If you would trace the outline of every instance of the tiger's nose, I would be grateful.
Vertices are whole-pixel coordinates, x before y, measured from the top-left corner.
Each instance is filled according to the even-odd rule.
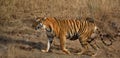
[[[35,30],[38,30],[39,28],[40,27],[36,27]]]

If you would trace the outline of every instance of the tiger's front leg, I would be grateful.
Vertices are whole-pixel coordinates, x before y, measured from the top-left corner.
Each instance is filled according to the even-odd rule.
[[[63,52],[67,53],[65,54],[70,54],[70,53],[66,48],[66,43],[65,45],[66,41],[66,37],[64,36],[60,36],[60,46]]]
[[[48,38],[47,47],[45,50],[40,50],[43,52],[49,52],[52,42],[53,42],[53,38]]]

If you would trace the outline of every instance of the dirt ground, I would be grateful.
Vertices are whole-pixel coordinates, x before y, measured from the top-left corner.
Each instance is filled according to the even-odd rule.
[[[120,58],[120,6],[120,0],[0,0],[0,58]],[[111,41],[113,42],[113,44],[109,46],[104,45],[101,40],[101,36],[100,38],[97,38],[90,43],[98,46],[97,50],[93,49],[90,45],[89,49],[95,53],[96,53],[96,56],[82,55],[76,55],[76,52],[81,51],[80,48],[81,46],[78,40],[73,41],[67,40],[67,42],[66,44],[68,49],[71,53],[71,55],[68,55],[64,53],[60,50],[59,44],[59,40],[57,39],[54,40],[57,42],[55,45],[52,45],[51,50],[50,52],[46,53],[41,52],[41,49],[45,49],[47,44],[47,39],[46,35],[44,31],[40,30],[37,31],[32,28],[32,24],[35,16],[46,17],[55,17],[58,19],[79,19],[89,17],[94,18],[96,25],[102,30],[101,32],[104,36],[103,35],[103,40],[108,44],[111,37],[115,39]]]

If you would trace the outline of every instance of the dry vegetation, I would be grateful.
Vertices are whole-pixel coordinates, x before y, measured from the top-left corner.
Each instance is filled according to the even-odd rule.
[[[31,27],[32,23],[34,19],[34,16],[49,17],[56,17],[59,19],[76,19],[82,18],[91,17],[95,19],[97,25],[105,32],[102,33],[106,32],[109,34],[113,35],[115,40],[111,46],[106,46],[102,43],[101,43],[100,39],[96,39],[96,43],[99,45],[100,49],[98,50],[98,54],[94,57],[97,58],[119,58],[120,56],[120,15],[120,0],[0,0],[0,58],[81,58],[90,58],[90,56],[84,55],[74,55],[74,54],[78,49],[79,51],[80,46],[78,41],[69,41],[68,39],[67,45],[72,54],[73,55],[63,55],[63,53],[60,49],[59,46],[53,46],[52,49],[53,52],[47,53],[42,53],[40,50],[46,47],[46,36],[44,32],[42,31],[37,31],[37,32],[33,29]]]

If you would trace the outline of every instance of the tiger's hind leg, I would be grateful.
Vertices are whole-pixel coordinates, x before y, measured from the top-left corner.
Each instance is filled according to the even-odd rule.
[[[79,53],[77,54],[85,54],[90,55],[94,55],[94,53],[90,52],[89,49],[89,43],[87,42],[87,38],[82,39],[84,38],[82,38],[80,39],[79,40],[82,46],[82,51]]]
[[[81,46],[82,49],[80,53],[77,54],[82,54],[86,52],[87,52],[88,48],[87,44],[88,46],[88,44],[84,39],[84,41],[81,39],[79,39],[79,43],[80,41],[82,48]]]

